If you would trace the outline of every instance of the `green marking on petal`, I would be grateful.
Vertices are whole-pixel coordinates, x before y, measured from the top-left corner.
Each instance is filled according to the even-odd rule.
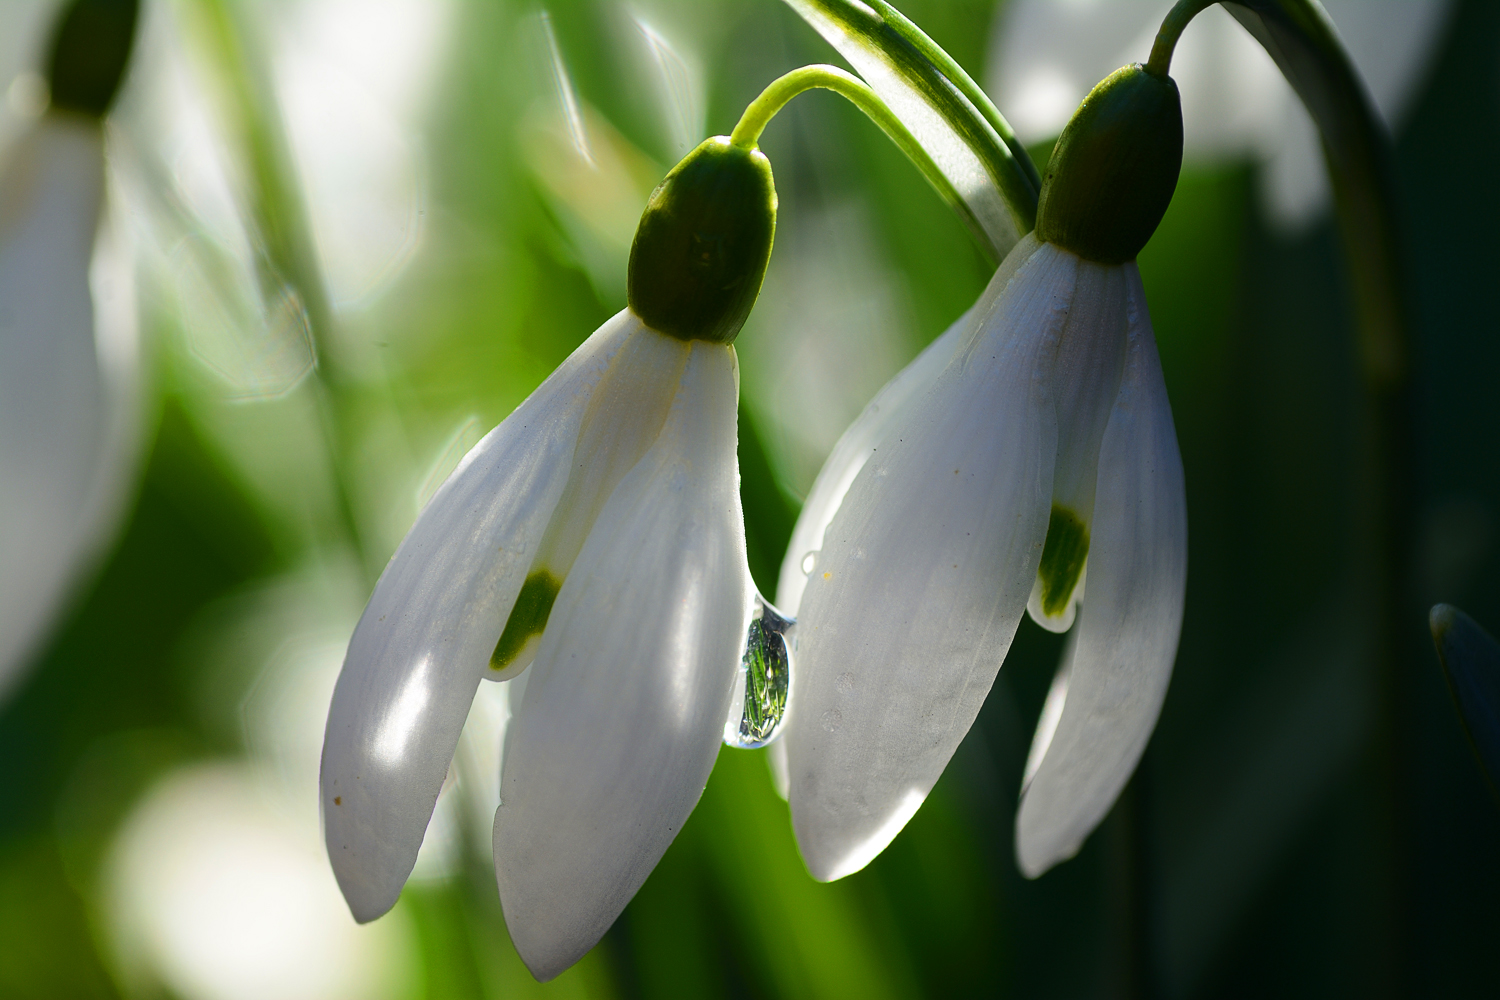
[[[1064,612],[1084,568],[1089,548],[1089,531],[1077,515],[1064,507],[1054,504],[1052,508],[1046,540],[1038,571],[1042,586],[1041,599],[1042,609],[1048,616],[1055,617]]]
[[[490,659],[490,668],[497,671],[503,670],[516,658],[531,637],[541,635],[545,628],[552,608],[561,586],[561,581],[545,570],[540,570],[529,575],[521,589],[500,638]]]

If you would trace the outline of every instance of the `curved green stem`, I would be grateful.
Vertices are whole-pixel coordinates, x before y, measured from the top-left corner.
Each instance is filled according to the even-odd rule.
[[[871,88],[852,74],[832,65],[814,64],[793,70],[774,80],[745,110],[729,137],[733,145],[753,150],[769,121],[795,97],[812,89],[826,89],[838,94],[851,102],[877,125],[922,173],[924,177],[951,208],[961,216],[982,250],[994,260],[995,251],[976,216],[928,152]]]
[[[306,382],[313,398],[332,485],[332,521],[373,581],[381,569],[361,532],[356,505],[357,482],[349,457],[354,433],[349,421],[349,396],[356,380],[340,363],[333,336],[334,320],[309,223],[290,156],[285,129],[274,100],[269,97],[264,67],[247,41],[236,5],[225,0],[207,0],[192,7],[209,72],[217,74],[219,106],[245,174],[248,209],[245,224],[258,248],[254,256],[263,294],[273,295],[289,288],[305,312],[316,360],[312,378]]]
[[[1146,71],[1158,77],[1168,76],[1175,47],[1183,31],[1191,20],[1218,0],[1179,0],[1165,17],[1157,35],[1148,61],[1145,66]]]
[[[1033,230],[1040,187],[1037,171],[1007,123],[963,69],[922,31],[882,0],[788,0],[789,5],[848,59],[884,99],[903,114],[925,105],[952,136],[924,135],[924,139],[946,153],[950,139],[974,157],[993,185],[993,206],[989,190],[966,190],[966,198],[984,218],[993,256],[1003,256],[1017,236]],[[1003,219],[991,209],[1006,213],[1010,219]]]
[[[1024,145],[984,91],[947,51],[940,46],[918,26],[885,0],[871,0],[871,5],[891,27],[932,63],[974,107],[994,131],[1009,151],[1014,162],[1029,183],[1032,215],[1042,184],[1040,176]],[[987,165],[998,184],[1004,184],[1008,172]],[[1019,200],[1024,199],[1027,192],[1018,190],[1008,193]]]

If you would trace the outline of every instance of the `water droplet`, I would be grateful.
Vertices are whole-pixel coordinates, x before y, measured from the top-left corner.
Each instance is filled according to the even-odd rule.
[[[791,657],[788,633],[795,621],[784,617],[771,605],[757,594],[731,701],[731,707],[724,731],[724,742],[732,747],[753,748],[764,746],[778,737],[788,709],[790,690]]]
[[[810,551],[804,555],[801,564],[801,568],[804,575],[810,575],[815,567],[816,563],[816,552]]]

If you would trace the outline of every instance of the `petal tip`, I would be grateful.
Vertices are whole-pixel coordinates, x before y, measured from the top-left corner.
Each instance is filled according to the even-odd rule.
[[[536,981],[546,983],[556,978],[583,958],[596,945],[613,921],[609,921],[601,928],[587,929],[563,926],[561,921],[546,919],[548,914],[518,906],[513,894],[504,891],[507,887],[502,884],[502,910],[511,941],[523,963]],[[511,896],[507,907],[507,896]]]
[[[856,873],[870,864],[895,838],[915,814],[925,800],[926,792],[919,788],[910,788],[874,829],[866,833],[837,826],[823,827],[817,824],[796,822],[798,810],[794,800],[793,807],[795,832],[799,848],[809,873],[820,882],[832,882]],[[868,828],[870,817],[861,817],[858,822],[848,825]]]
[[[1441,642],[1457,620],[1458,610],[1452,604],[1440,603],[1432,607],[1429,614],[1429,628],[1435,640]]]
[[[354,920],[361,925],[369,924],[392,910],[399,899],[402,886],[398,885],[394,893],[366,884],[358,884],[348,877],[335,864],[334,869],[335,876],[346,903]]]
[[[1082,841],[1077,841],[1063,845],[1040,833],[1031,832],[1032,824],[1028,823],[1023,802],[1021,813],[1018,817],[1016,837],[1016,858],[1018,867],[1024,877],[1033,881],[1057,865],[1074,857],[1082,846]]]

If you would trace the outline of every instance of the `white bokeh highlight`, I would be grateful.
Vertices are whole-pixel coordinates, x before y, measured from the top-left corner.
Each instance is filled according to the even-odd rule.
[[[1262,200],[1272,220],[1289,229],[1299,229],[1320,215],[1329,203],[1329,188],[1315,125],[1267,53],[1221,6],[1206,9],[1185,29],[1174,55],[1172,74],[1182,94],[1186,162],[1202,164],[1249,157],[1263,163]],[[985,86],[1024,143],[1037,143],[1055,138],[1091,87],[1119,66],[1144,61],[1172,0],[1121,3],[1116,0],[1012,0],[995,19]],[[1400,127],[1434,56],[1453,6],[1451,0],[1327,0],[1323,3],[1384,120],[1393,130]]]

